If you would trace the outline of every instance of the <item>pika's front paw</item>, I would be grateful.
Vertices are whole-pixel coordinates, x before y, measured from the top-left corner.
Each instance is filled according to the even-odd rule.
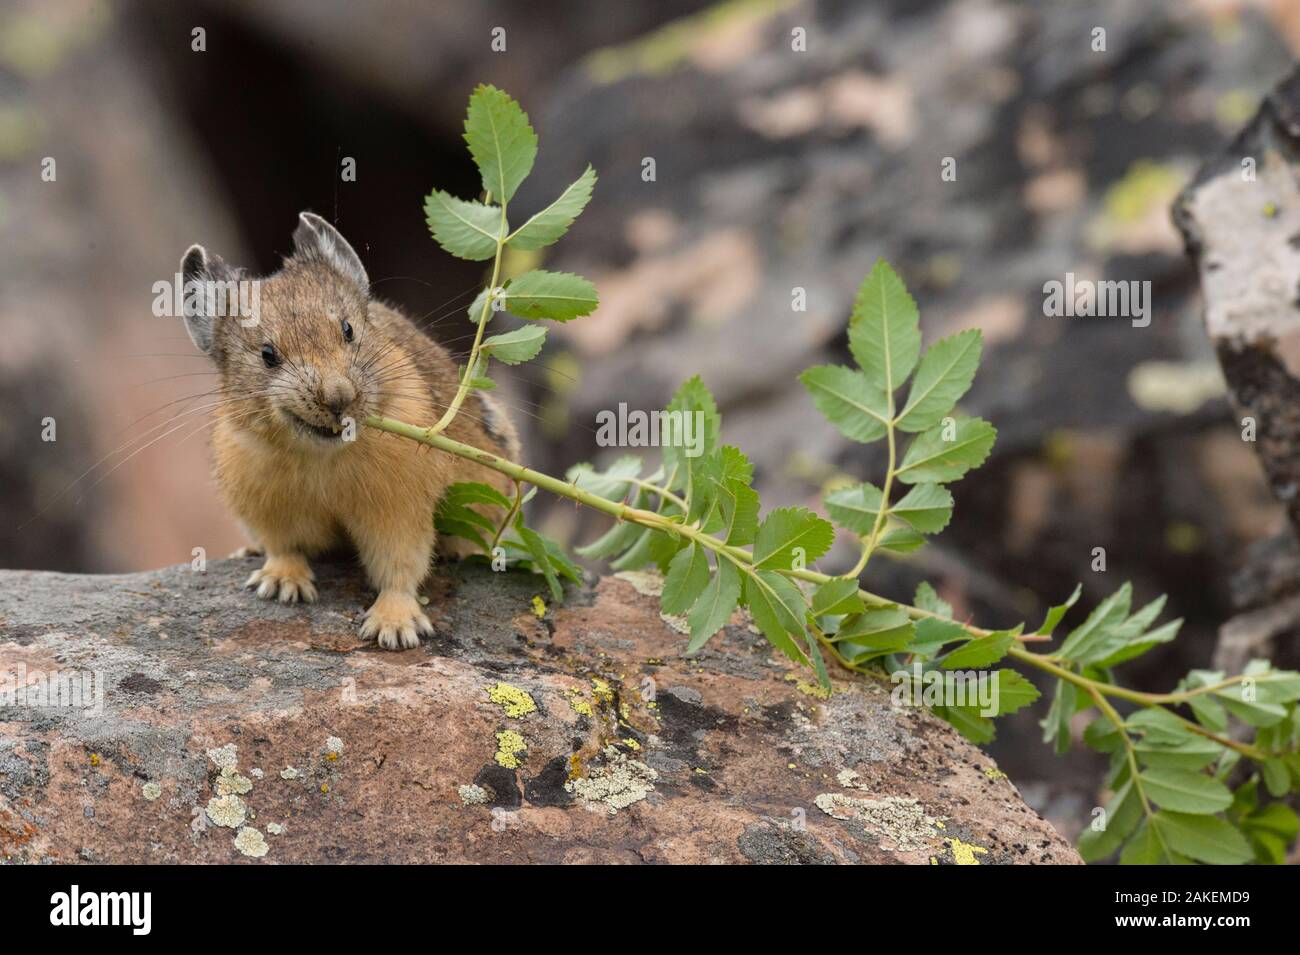
[[[257,545],[248,545],[237,549],[228,555],[228,559],[242,559],[252,557],[260,557],[264,555],[264,549]]]
[[[293,556],[273,556],[268,559],[262,568],[252,574],[245,583],[246,588],[256,588],[257,596],[264,599],[276,599],[287,604],[299,601],[310,603],[318,598],[311,569],[304,558]]]
[[[364,614],[360,634],[365,640],[376,640],[379,646],[385,649],[410,649],[418,647],[421,634],[431,636],[434,632],[431,623],[422,611],[418,601],[413,594],[392,591],[386,591],[381,593],[374,603]]]

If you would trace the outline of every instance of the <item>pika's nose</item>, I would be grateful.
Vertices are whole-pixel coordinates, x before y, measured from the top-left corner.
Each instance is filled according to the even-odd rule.
[[[356,392],[354,386],[346,377],[335,375],[322,382],[320,393],[320,403],[330,410],[337,420],[356,398]]]

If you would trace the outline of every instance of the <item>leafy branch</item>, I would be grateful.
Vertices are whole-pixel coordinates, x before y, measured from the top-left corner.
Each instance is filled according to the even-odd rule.
[[[1083,591],[1050,608],[1038,629],[987,630],[956,619],[931,585],[922,583],[910,603],[872,593],[858,580],[876,552],[913,552],[949,524],[955,503],[949,486],[986,461],[997,435],[991,423],[955,411],[978,369],[982,346],[978,330],[962,331],[922,349],[918,307],[894,269],[877,261],[855,298],[847,333],[854,367],[822,364],[799,376],[817,409],[849,440],[886,443],[887,461],[881,486],[865,482],[832,490],[823,500],[830,521],[803,507],[775,508],[762,517],[751,464],[739,448],[721,443],[721,416],[699,376],[682,384],[661,414],[666,433],[660,464],[650,472],[634,454],[618,458],[604,472],[580,463],[560,479],[458,441],[444,433],[472,390],[494,387],[486,372],[492,359],[514,365],[539,355],[546,335],[538,320],[567,321],[595,310],[596,290],[581,276],[536,269],[501,283],[505,249],[539,250],[558,240],[587,205],[597,178],[591,166],[547,206],[511,232],[506,206],[536,160],[537,139],[523,110],[503,91],[484,85],[471,95],[465,137],[483,180],[484,200],[466,201],[435,190],[425,201],[426,216],[435,241],[454,256],[493,263],[489,282],[469,309],[476,333],[455,397],[440,420],[428,427],[375,416],[364,423],[475,462],[513,479],[513,499],[482,483],[454,484],[437,509],[438,531],[467,538],[485,554],[542,574],[555,600],[563,599],[562,580],[582,577],[560,546],[526,525],[523,506],[539,488],[613,517],[613,528],[577,552],[622,570],[655,565],[664,576],[661,611],[681,619],[690,636],[687,652],[697,652],[743,607],[769,642],[832,689],[826,658],[851,675],[893,681],[907,703],[923,704],[978,744],[994,739],[994,719],[1037,701],[1040,691],[1006,661],[1038,671],[1055,681],[1052,705],[1040,725],[1059,753],[1073,745],[1075,717],[1096,708],[1081,741],[1110,757],[1107,804],[1080,838],[1080,852],[1091,861],[1120,853],[1120,862],[1281,862],[1300,825],[1284,798],[1300,788],[1300,674],[1254,660],[1238,675],[1192,670],[1171,693],[1144,693],[1115,682],[1113,668],[1174,639],[1182,621],[1159,623],[1164,597],[1135,610],[1128,583],[1102,602],[1051,652],[1034,652],[1028,644],[1048,642]],[[861,557],[847,574],[824,574],[812,566],[832,549],[837,527],[856,540]],[[485,337],[486,325],[502,310],[529,322],[516,330]],[[495,506],[505,517],[495,522],[474,505]],[[687,433],[700,439],[688,454]],[[1275,801],[1261,803],[1260,785]]]

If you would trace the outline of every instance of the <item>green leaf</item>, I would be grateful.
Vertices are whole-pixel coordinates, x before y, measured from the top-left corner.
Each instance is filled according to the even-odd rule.
[[[599,302],[595,287],[583,277],[569,273],[531,270],[513,279],[506,288],[504,298],[506,309],[519,317],[532,320],[543,319],[565,322],[592,312]]]
[[[530,218],[509,237],[509,246],[523,250],[536,250],[550,245],[562,237],[589,201],[598,176],[589,164],[584,173],[564,190],[559,197],[548,206]]]
[[[693,606],[709,583],[709,569],[705,550],[696,543],[692,543],[686,548],[679,551],[669,564],[669,569],[665,579],[661,599],[662,613],[678,615],[685,613]]]
[[[848,438],[860,442],[871,442],[883,437],[887,433],[888,411],[887,396],[883,390],[869,382],[863,373],[838,365],[822,365],[807,369],[799,377],[818,410]]]
[[[978,710],[971,707],[943,706],[935,706],[930,709],[935,715],[950,723],[966,739],[976,744],[981,745],[991,742],[997,733],[993,720],[979,714]]]
[[[1195,860],[1211,864],[1240,864],[1250,861],[1253,854],[1244,836],[1234,827],[1218,817],[1207,815],[1191,815],[1161,810],[1150,821],[1171,849]]]
[[[1071,746],[1070,720],[1076,711],[1076,695],[1073,686],[1058,678],[1055,687],[1055,693],[1049,712],[1039,723],[1043,730],[1042,742],[1053,744],[1056,755],[1062,755],[1068,752]]]
[[[689,489],[688,496],[693,498],[696,485],[706,483],[705,474],[715,466],[728,470],[723,479],[742,476],[746,484],[753,471],[744,455],[735,449],[715,460],[712,454],[720,437],[721,421],[715,400],[698,374],[681,384],[666,407],[666,435],[661,435],[663,466],[670,475],[675,475],[674,485]],[[691,441],[685,440],[689,429]]]
[[[915,484],[925,482],[946,483],[959,479],[970,470],[979,466],[987,459],[997,435],[996,429],[987,421],[972,417],[954,417],[951,427],[942,423],[916,436],[909,445],[896,476],[903,483]]]
[[[957,400],[969,389],[979,364],[982,345],[981,332],[977,329],[969,329],[937,342],[928,349],[918,366],[906,404],[897,419],[896,426],[904,432],[919,432],[938,424],[952,409]]]
[[[745,601],[756,625],[772,644],[789,658],[808,666],[810,661],[791,636],[803,636],[804,600],[797,587],[789,580],[776,572],[768,570],[746,575],[744,582]]]
[[[803,566],[807,566],[825,554],[830,548],[834,539],[834,530],[831,524],[804,507],[776,508],[769,513],[758,528],[754,544],[753,565],[755,570],[764,569],[787,570],[793,569],[796,549],[802,550]]]
[[[949,620],[931,617],[921,619],[915,623],[915,635],[913,644],[909,647],[909,651],[925,658],[932,658],[948,643],[968,638],[968,633],[961,625]]]
[[[1168,864],[1172,861],[1167,855],[1159,834],[1147,819],[1143,819],[1133,837],[1127,844],[1121,854],[1120,861],[1121,865],[1155,865]]]
[[[887,392],[897,389],[906,379],[916,364],[920,349],[919,315],[916,304],[899,276],[887,262],[879,259],[860,288],[854,304],[849,332],[850,350],[870,383]]]
[[[729,481],[719,489],[718,505],[722,518],[722,537],[726,543],[735,546],[745,546],[753,543],[757,532],[760,503],[759,493],[737,481]]]
[[[940,661],[940,666],[945,669],[980,669],[991,665],[1004,657],[1015,638],[1013,631],[1003,631],[972,639],[949,653]]]
[[[876,522],[882,502],[882,491],[867,482],[859,485],[835,490],[825,496],[824,504],[832,519],[840,526],[862,536],[870,534]]]
[[[494,197],[508,202],[532,168],[537,152],[538,142],[527,115],[513,98],[503,91],[489,85],[479,85],[471,95],[465,126],[465,139],[482,177],[483,188]]]
[[[481,344],[481,348],[488,350],[492,357],[508,365],[516,365],[534,358],[542,349],[546,336],[546,329],[540,326],[530,325],[509,332],[488,337]]]
[[[1067,612],[1078,600],[1082,592],[1082,584],[1077,584],[1075,589],[1063,604],[1053,606],[1049,608],[1043,623],[1035,633],[1042,635],[1051,635],[1056,627]]]
[[[1202,773],[1173,767],[1162,766],[1149,768],[1140,774],[1139,780],[1148,797],[1165,809],[1192,814],[1213,814],[1227,809],[1232,801],[1231,793],[1223,783]]]
[[[1243,692],[1241,685],[1237,684],[1214,692],[1214,696],[1228,712],[1250,725],[1258,727],[1268,727],[1278,724],[1288,716],[1286,708],[1282,704],[1266,703],[1249,700]]]
[[[558,602],[563,600],[563,590],[551,562],[544,538],[524,524],[521,515],[516,520],[515,529],[531,556],[533,564],[544,576],[553,598]]]
[[[837,577],[829,580],[819,586],[813,594],[812,601],[812,613],[816,616],[839,615],[864,612],[866,608],[858,592],[859,587],[856,579]]]
[[[1265,863],[1280,865],[1285,863],[1287,852],[1300,830],[1300,819],[1291,808],[1280,803],[1272,803],[1251,813],[1240,821],[1242,830],[1256,851],[1256,857]]]
[[[643,465],[640,457],[633,455],[620,456],[605,472],[596,471],[589,463],[581,463],[573,466],[566,473],[566,479],[580,489],[615,502],[624,500],[635,485],[628,479],[639,477]]]
[[[832,639],[837,642],[851,641],[856,647],[850,652],[857,653],[864,650],[876,652],[893,652],[905,648],[911,641],[915,633],[915,628],[905,610],[899,606],[873,609],[846,618]]]
[[[1109,652],[1109,641],[1115,629],[1120,626],[1127,617],[1130,605],[1132,592],[1131,584],[1126,582],[1120,589],[1097,606],[1085,621],[1068,635],[1058,652],[1060,656],[1079,662],[1086,663],[1104,656]]]
[[[496,254],[498,237],[503,235],[504,223],[500,208],[456,198],[440,190],[435,190],[425,199],[426,220],[434,238],[444,250],[457,257],[474,261],[490,260]],[[483,305],[479,302],[480,312]]]
[[[444,494],[442,501],[450,503],[468,504],[473,503],[491,505],[509,509],[512,504],[511,500],[495,488],[482,482],[459,482],[451,485]]]
[[[1033,683],[1014,670],[1002,669],[995,672],[998,682],[997,716],[1001,716],[1018,710],[1036,701],[1041,694]]]
[[[926,542],[926,538],[909,527],[895,527],[885,532],[880,538],[877,545],[878,548],[898,553],[911,553],[923,546]]]
[[[1112,796],[1105,807],[1104,826],[1099,830],[1087,827],[1079,837],[1078,846],[1080,854],[1086,862],[1098,862],[1112,855],[1120,846],[1137,825],[1143,814],[1140,799],[1130,778]]]
[[[704,646],[706,642],[727,623],[741,596],[741,580],[738,570],[731,561],[723,559],[690,613],[688,619],[691,635],[687,653],[694,653]]]
[[[945,617],[951,618],[953,612],[952,605],[940,599],[933,585],[926,581],[921,581],[916,587],[914,599],[914,605],[919,609]]]
[[[951,494],[947,489],[934,484],[917,484],[903,498],[891,507],[889,513],[911,525],[916,531],[926,534],[932,534],[941,531],[948,523],[952,517],[953,499]]]

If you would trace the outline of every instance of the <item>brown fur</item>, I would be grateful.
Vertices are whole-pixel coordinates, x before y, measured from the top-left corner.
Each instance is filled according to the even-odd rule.
[[[431,628],[417,601],[417,590],[429,570],[436,543],[433,512],[450,483],[481,480],[507,492],[512,486],[505,476],[436,449],[360,425],[367,416],[377,413],[419,426],[436,423],[457,389],[457,368],[445,349],[428,338],[396,309],[375,300],[325,258],[299,255],[287,261],[282,271],[261,282],[259,323],[245,328],[237,319],[221,318],[214,324],[210,351],[221,374],[221,398],[212,439],[215,473],[222,497],[266,552],[266,564],[247,581],[265,598],[314,600],[316,592],[307,559],[345,542],[354,545],[378,595],[362,623],[361,634],[389,648],[414,646]],[[446,431],[451,438],[504,455],[515,456],[518,441],[506,415],[487,397],[473,395]],[[355,440],[325,439],[307,432],[290,414],[312,425],[337,429],[340,419],[355,421]],[[266,368],[261,352],[265,343],[272,343],[283,360],[277,368]],[[345,342],[342,321],[352,325],[354,341]]]

